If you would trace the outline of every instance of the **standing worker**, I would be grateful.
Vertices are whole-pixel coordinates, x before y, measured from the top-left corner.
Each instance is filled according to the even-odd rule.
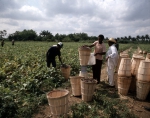
[[[114,87],[115,83],[114,85],[114,74],[118,61],[118,52],[116,47],[115,46],[116,40],[114,38],[110,38],[108,41],[109,48],[106,55],[107,67],[108,79],[109,85],[110,87]]]
[[[116,49],[117,47],[117,51],[119,51],[119,45],[117,39],[115,39],[116,43],[115,44]]]
[[[12,41],[12,45],[14,45],[14,38]]]
[[[2,39],[1,44],[2,48],[4,45],[4,39]]]
[[[103,60],[103,55],[107,54],[106,53],[106,48],[104,42],[103,44],[104,36],[103,35],[99,35],[98,38],[98,40],[93,43],[93,44],[89,46],[85,45],[85,46],[90,47],[90,48],[95,46],[94,52],[94,56],[96,56],[96,64],[94,65],[92,65],[93,76],[94,77],[92,78],[97,80],[97,84],[101,83],[100,82],[101,73],[101,69]]]
[[[63,44],[64,43],[60,42],[56,45],[54,45],[50,47],[46,54],[47,67],[50,67],[51,62],[52,64],[53,65],[51,66],[56,67],[56,63],[55,58],[58,54],[59,61],[61,62],[62,65],[61,55],[61,52],[60,51],[63,46]]]

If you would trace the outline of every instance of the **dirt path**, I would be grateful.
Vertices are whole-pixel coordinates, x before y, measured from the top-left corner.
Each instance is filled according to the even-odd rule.
[[[140,118],[150,118],[150,111],[145,110],[143,107],[144,106],[150,107],[150,96],[148,101],[148,99],[144,101],[140,101],[136,99],[136,96],[130,93],[126,96],[124,96],[120,95],[120,99],[124,99],[128,100],[127,105],[130,111],[136,115]],[[50,110],[48,105],[44,105],[46,106],[42,106],[40,112],[34,115],[33,114],[33,118],[50,118],[51,116]],[[82,101],[81,98],[82,97],[75,97],[71,95],[71,88],[68,88],[68,89],[70,92],[69,101],[69,105],[72,105],[74,103],[80,103]],[[107,79],[106,81],[107,75],[106,70],[106,66],[104,66],[102,70],[101,79],[101,81],[105,81],[106,83]]]

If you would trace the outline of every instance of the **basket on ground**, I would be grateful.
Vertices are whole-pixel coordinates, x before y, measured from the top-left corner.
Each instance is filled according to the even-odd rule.
[[[64,77],[64,78],[68,79],[70,75],[70,73],[71,67],[68,65],[64,65],[66,66],[61,66],[60,68],[61,72]]]
[[[118,93],[120,93],[122,95],[127,95],[130,85],[131,81],[132,78],[130,77],[119,77],[118,75]]]
[[[69,111],[68,100],[69,91],[67,90],[54,90],[52,91],[51,91],[46,94],[47,96],[48,101],[50,108],[51,113],[53,117],[54,118],[58,118],[63,115],[65,116],[68,112]]]
[[[71,86],[72,90],[72,94],[75,96],[81,96],[81,79],[85,77],[77,76],[71,76],[70,79]]]
[[[96,87],[97,81],[94,79],[81,79],[81,88],[82,100],[86,102],[91,101]]]
[[[150,90],[150,82],[146,82],[140,81],[137,80],[136,87],[136,97],[141,100],[145,100]]]

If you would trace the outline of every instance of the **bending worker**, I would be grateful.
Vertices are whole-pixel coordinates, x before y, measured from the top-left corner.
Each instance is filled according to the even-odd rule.
[[[56,67],[56,64],[55,57],[58,56],[59,60],[61,63],[62,64],[61,56],[61,52],[60,51],[63,46],[63,44],[64,43],[60,42],[56,45],[54,45],[50,47],[46,54],[47,67],[51,67],[50,66],[52,62],[52,66],[55,67]]]

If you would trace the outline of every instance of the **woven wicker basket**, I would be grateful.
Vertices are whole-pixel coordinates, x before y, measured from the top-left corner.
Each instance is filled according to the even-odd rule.
[[[75,96],[81,96],[81,79],[85,77],[75,76],[71,76],[70,79],[71,86],[72,90],[72,94]]]
[[[68,112],[69,111],[68,100],[69,91],[67,90],[55,90],[51,91],[47,93],[47,97],[50,108],[51,113],[53,117],[54,118],[58,118],[63,115],[65,116]]]
[[[93,79],[81,79],[81,88],[82,100],[86,102],[91,101],[96,87],[97,81]]]
[[[118,93],[122,95],[127,95],[130,85],[131,81],[132,78],[130,77],[119,77],[118,75]]]
[[[136,97],[141,100],[145,100],[150,90],[150,82],[137,81],[136,84]]]
[[[83,66],[87,65],[90,57],[91,49],[87,47],[82,46],[77,50],[79,51],[79,55],[80,65]]]

